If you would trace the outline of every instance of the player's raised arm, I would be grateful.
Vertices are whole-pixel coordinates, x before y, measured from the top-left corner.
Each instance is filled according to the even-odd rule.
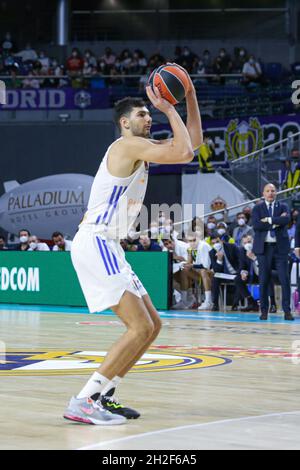
[[[163,145],[141,137],[134,136],[129,139],[124,139],[122,146],[124,157],[130,158],[136,160],[143,160],[149,162],[167,164],[186,163],[191,162],[194,156],[190,137],[186,127],[180,116],[172,105],[166,100],[161,97],[159,90],[155,87],[153,92],[149,86],[146,90],[148,96],[154,107],[162,112],[168,117],[173,133],[173,138]]]
[[[190,87],[186,95],[187,117],[187,121],[186,126],[190,136],[192,144],[194,150],[198,149],[203,142],[203,138],[202,123],[196,92],[192,81],[188,74],[187,74],[189,78],[190,82]]]

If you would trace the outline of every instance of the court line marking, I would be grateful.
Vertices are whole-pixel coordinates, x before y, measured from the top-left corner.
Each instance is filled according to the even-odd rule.
[[[89,450],[100,447],[118,443],[123,442],[129,441],[137,438],[156,435],[174,431],[183,430],[194,428],[199,428],[208,427],[213,425],[224,424],[235,422],[246,421],[271,417],[276,417],[295,414],[300,414],[300,409],[299,411],[283,412],[279,413],[275,413],[253,416],[249,416],[238,418],[214,421],[206,423],[201,423],[189,425],[180,426],[169,428],[167,428],[149,432],[137,434],[102,442],[86,446],[81,447],[75,450]]]

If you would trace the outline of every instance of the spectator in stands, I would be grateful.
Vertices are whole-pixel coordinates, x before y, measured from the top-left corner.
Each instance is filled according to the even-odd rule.
[[[252,219],[251,221],[252,215],[252,208],[249,206],[245,206],[247,207],[244,207],[242,211],[246,217],[246,219],[247,225],[252,226]]]
[[[41,83],[39,79],[37,78],[37,74],[33,72],[30,72],[27,77],[27,78],[23,80],[23,88],[30,88],[39,89],[41,85]]]
[[[129,71],[131,66],[132,60],[132,56],[129,50],[130,49],[125,49],[121,52],[120,57],[120,66],[122,73],[127,74],[129,74]]]
[[[242,72],[244,65],[247,61],[247,53],[245,49],[246,48],[240,47],[242,48],[235,48],[234,55],[233,67],[233,71],[236,73],[242,73]]]
[[[213,141],[209,135],[205,134],[204,133],[203,143],[200,145],[198,155],[200,169],[202,173],[212,173],[216,172],[211,162],[213,159],[214,161],[215,153],[215,146]]]
[[[230,56],[226,51],[224,48],[221,48],[218,55],[215,60],[213,66],[213,72],[218,75],[225,74],[230,74],[232,71],[232,62]],[[218,81],[222,84],[226,83],[224,77],[220,77]]]
[[[145,71],[147,67],[147,62],[146,58],[144,54],[140,49],[136,49],[133,54],[133,58],[132,61],[130,68],[131,68],[131,73],[134,74],[142,75]]]
[[[149,63],[147,64],[151,67],[152,71],[153,69],[162,65],[166,62],[166,60],[160,53],[156,52],[149,58]]]
[[[212,285],[213,311],[219,311],[219,290],[221,283],[225,283],[232,282],[238,272],[239,266],[239,248],[234,244],[227,243],[222,241],[218,233],[216,233],[211,235],[211,243],[213,248],[210,252],[211,264],[214,274]],[[235,294],[233,304],[237,305],[236,292]],[[226,275],[222,279],[222,274]],[[229,275],[232,278],[228,278]]]
[[[188,263],[190,263],[194,272],[200,273],[200,278],[202,282],[204,288],[205,300],[200,306],[197,310],[210,310],[212,307],[212,295],[211,290],[213,273],[210,269],[211,264],[210,257],[209,253],[212,247],[202,239],[192,232],[187,234],[188,252]],[[198,280],[199,276],[195,279]]]
[[[66,70],[70,77],[77,77],[81,75],[83,69],[84,63],[83,59],[80,55],[79,50],[78,48],[73,48],[72,51],[71,56],[67,59],[66,66]]]
[[[5,35],[4,39],[1,44],[1,48],[4,54],[12,53],[15,52],[16,49],[15,44],[12,39],[10,31],[9,33],[8,31]]]
[[[182,51],[182,55],[180,59],[180,62],[183,67],[190,73],[191,73],[194,60],[196,56],[190,49],[188,46],[184,46]]]
[[[6,245],[6,241],[4,236],[0,236],[0,251],[8,250],[8,247]]]
[[[48,75],[50,66],[50,59],[45,53],[43,50],[41,50],[38,55],[38,59],[37,60],[41,65],[40,73],[43,75]]]
[[[248,284],[259,284],[259,267],[257,257],[253,251],[253,236],[249,234],[245,234],[242,238],[240,250],[240,255],[239,274],[236,279],[237,291],[240,295],[238,300],[248,299],[248,303],[247,307],[241,309],[241,311],[259,311],[258,303],[250,296],[248,289],[246,290]],[[270,279],[269,287],[270,307],[269,313],[276,313],[277,309],[276,307],[274,285],[274,278],[277,274],[272,271],[272,275]]]
[[[181,65],[182,52],[182,48],[180,46],[176,46],[174,52],[174,57],[173,62],[177,63],[177,64]]]
[[[33,235],[32,234],[29,238],[29,247],[28,251],[50,251],[50,250],[47,244],[45,243],[40,242],[40,241],[37,236]]]
[[[96,67],[97,69],[97,60],[95,56],[91,50],[90,49],[86,49],[84,52],[84,61],[85,61],[92,67]]]
[[[295,253],[298,258],[300,258],[300,216],[298,216],[297,221],[295,236]]]
[[[65,239],[63,234],[61,232],[57,231],[52,234],[52,240],[54,244],[52,252],[53,251],[71,251],[72,241],[68,240]]]
[[[105,50],[105,52],[101,58],[101,61],[104,62],[105,66],[105,74],[109,74],[110,69],[112,68],[116,60],[116,56],[115,55],[110,47],[106,47]]]
[[[165,250],[172,252],[173,256],[173,277],[175,288],[180,292],[181,300],[175,304],[172,308],[184,310],[190,308],[194,304],[195,300],[189,290],[189,281],[188,270],[184,270],[184,266],[188,261],[188,255],[187,251],[188,247],[188,244],[182,241],[178,240],[174,240],[170,239],[164,239],[163,242]]]
[[[16,52],[16,56],[21,57],[23,62],[26,63],[31,63],[35,62],[38,58],[38,56],[35,50],[32,48],[30,43],[28,42],[25,47],[25,49],[17,53]]]
[[[14,250],[19,251],[28,251],[30,247],[29,246],[29,238],[31,234],[30,233],[27,229],[21,229],[19,232],[19,237],[20,243],[15,246]]]
[[[293,243],[294,243],[296,231],[296,227],[298,215],[299,213],[297,209],[293,209],[291,212],[291,220],[288,226],[288,233],[291,245],[292,248]]]
[[[254,232],[252,227],[250,227],[247,223],[246,215],[242,212],[239,212],[236,217],[237,225],[234,229],[233,232],[233,237],[237,246],[241,246],[241,241],[243,236],[248,234],[252,236],[254,236]]]
[[[209,50],[205,50],[203,51],[202,60],[204,65],[205,71],[205,73],[212,73],[213,69],[213,64],[211,54]]]
[[[229,233],[228,232],[228,227],[226,223],[222,221],[221,221],[217,223],[217,232],[220,238],[223,242],[234,244],[235,242],[234,238],[230,237]]]
[[[216,233],[217,221],[215,216],[213,216],[213,215],[208,217],[206,226],[205,227],[206,236],[205,240],[211,247],[211,235]]]
[[[247,306],[242,308],[241,311],[248,312],[253,311],[258,312],[259,308],[258,304],[250,294],[246,284],[258,284],[259,280],[258,276],[259,272],[257,257],[253,252],[253,236],[250,234],[243,234],[241,241],[241,245],[239,253],[239,271],[237,277],[235,278],[236,292],[237,293],[236,300],[236,304],[232,306],[235,311],[238,307],[238,302],[241,300],[247,299]]]
[[[192,74],[199,75],[200,77],[194,78],[193,80],[195,85],[200,85],[204,83],[207,83],[207,79],[205,77],[201,78],[202,75],[206,74],[206,71],[204,63],[202,59],[195,56],[191,69],[190,73]]]
[[[16,68],[11,68],[10,72],[10,76],[8,80],[6,80],[7,89],[8,88],[13,89],[17,89],[22,87],[22,80],[17,77],[18,73],[18,69]]]
[[[261,67],[258,61],[256,60],[254,55],[250,55],[248,60],[244,65],[242,70],[243,76],[243,82],[245,85],[254,84],[261,84],[263,83],[263,79]]]
[[[150,239],[148,235],[140,235],[139,239],[139,243],[137,251],[161,251],[161,248],[158,243],[153,240]]]
[[[144,93],[145,92],[145,88],[147,85],[149,77],[152,71],[150,67],[147,67],[145,72],[144,75],[141,76],[139,80],[139,91],[140,93]]]

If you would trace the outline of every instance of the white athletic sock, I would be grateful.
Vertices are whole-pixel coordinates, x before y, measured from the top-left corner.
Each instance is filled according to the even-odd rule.
[[[205,291],[205,302],[210,303],[212,303],[212,295],[211,291]]]
[[[122,379],[121,377],[117,376],[115,376],[103,389],[101,392],[102,397],[103,396],[106,396],[113,397],[114,394],[117,387],[120,383]]]
[[[110,381],[105,377],[97,372],[95,372],[91,377],[84,387],[77,396],[77,398],[82,398],[91,397],[96,394],[100,394],[103,389]]]

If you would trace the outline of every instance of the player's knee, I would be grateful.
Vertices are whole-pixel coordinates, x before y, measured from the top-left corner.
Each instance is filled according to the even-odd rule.
[[[146,341],[153,335],[155,327],[154,326],[154,322],[153,324],[152,320],[145,320],[139,324],[136,330],[136,332],[140,340],[144,342],[145,341]]]

